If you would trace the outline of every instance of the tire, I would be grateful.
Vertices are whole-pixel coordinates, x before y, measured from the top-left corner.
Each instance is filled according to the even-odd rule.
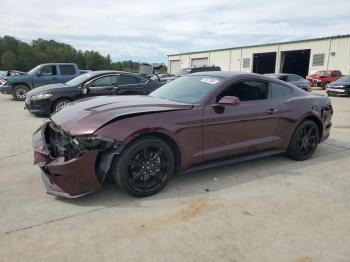
[[[144,197],[152,195],[163,189],[175,173],[175,157],[173,152],[168,144],[162,140],[155,137],[145,137],[131,143],[120,155],[113,165],[112,172],[117,185],[124,191],[133,196],[140,197]]]
[[[327,83],[321,83],[321,88],[322,90],[326,90]]]
[[[26,95],[29,91],[31,89],[25,85],[18,85],[13,88],[12,95],[14,99],[14,100],[19,101],[24,101],[26,97]]]
[[[310,120],[304,120],[296,129],[292,137],[287,151],[287,155],[292,159],[301,161],[309,159],[313,154],[318,146],[320,137],[319,136],[319,129],[317,125],[314,121]]]
[[[60,99],[56,101],[52,107],[52,113],[53,113],[59,110],[71,102],[72,102],[71,100],[67,99]]]

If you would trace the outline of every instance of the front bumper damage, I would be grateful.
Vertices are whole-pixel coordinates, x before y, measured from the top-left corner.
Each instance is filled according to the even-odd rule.
[[[76,198],[93,192],[101,188],[109,171],[111,165],[115,155],[119,154],[122,148],[121,144],[117,144],[105,151],[101,150],[82,151],[76,150],[65,141],[62,145],[62,138],[53,141],[51,132],[56,132],[51,127],[52,121],[44,124],[41,128],[34,133],[33,137],[34,159],[34,163],[40,167],[42,179],[48,193],[56,196],[70,198]],[[66,133],[67,138],[74,139]]]

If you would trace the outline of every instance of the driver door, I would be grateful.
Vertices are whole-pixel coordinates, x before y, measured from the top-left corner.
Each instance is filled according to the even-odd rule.
[[[279,121],[280,116],[278,104],[273,100],[269,98],[269,86],[268,82],[257,80],[247,80],[233,84],[221,93],[210,102],[206,106],[203,113],[203,156],[204,160],[212,160],[264,150],[273,148],[276,143],[275,134]],[[234,96],[240,99],[240,104],[232,106],[216,106],[220,99],[225,96]]]
[[[88,96],[96,96],[111,95],[115,95],[116,93],[116,88],[117,76],[115,75],[109,75],[105,76],[99,77],[91,81],[89,88]]]
[[[55,65],[47,65],[40,68],[33,77],[33,81],[34,87],[37,87],[50,84],[54,84],[59,82],[57,74],[57,66]]]

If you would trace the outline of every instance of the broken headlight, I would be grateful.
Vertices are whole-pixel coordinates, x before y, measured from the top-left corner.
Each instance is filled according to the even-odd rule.
[[[87,136],[77,136],[73,141],[76,145],[82,149],[91,150],[105,150],[111,147],[116,143],[113,139],[105,137],[93,135],[89,135]]]

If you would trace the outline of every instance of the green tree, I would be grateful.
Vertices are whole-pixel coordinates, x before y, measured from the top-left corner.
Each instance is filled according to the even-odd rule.
[[[16,64],[17,58],[14,52],[13,52],[9,50],[2,54],[1,59],[1,64],[2,64],[4,68],[14,69],[16,68]]]
[[[101,70],[116,70],[134,72],[134,73],[138,72],[139,62],[130,61],[119,61],[113,62],[110,55],[104,56],[97,52],[92,50],[84,52],[76,49],[70,45],[52,40],[47,40],[41,39],[33,40],[30,45],[10,36],[5,36],[0,38],[0,68],[5,70],[8,69],[13,69],[23,71],[27,71],[39,64],[43,63],[58,62],[70,62],[78,64],[80,69]],[[166,66],[164,70],[159,71],[166,71]]]

